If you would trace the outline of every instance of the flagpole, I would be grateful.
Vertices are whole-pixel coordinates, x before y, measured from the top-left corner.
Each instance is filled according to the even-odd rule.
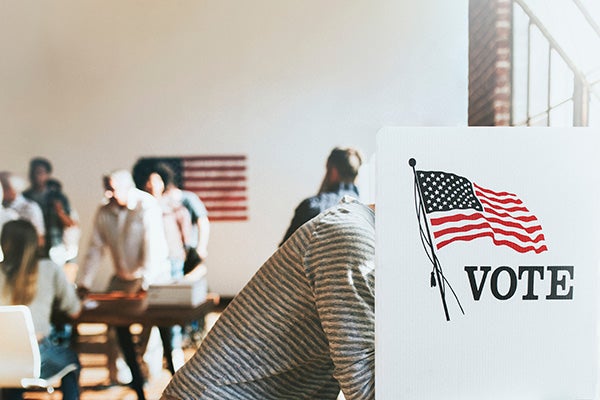
[[[429,228],[426,217],[426,211],[424,207],[424,201],[421,189],[418,183],[417,173],[415,168],[416,162],[415,158],[410,158],[408,163],[412,168],[414,176],[414,181],[418,191],[420,202],[419,206],[423,214],[425,220],[425,224],[427,236],[429,240],[428,242],[432,255],[432,260],[435,273],[437,280],[441,298],[447,322],[450,321],[449,313],[445,297],[445,291],[442,287],[444,283],[440,275],[440,267],[438,259],[435,253],[435,251]]]

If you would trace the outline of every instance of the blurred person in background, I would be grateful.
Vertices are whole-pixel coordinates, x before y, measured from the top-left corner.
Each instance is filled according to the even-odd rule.
[[[42,209],[37,203],[24,197],[22,193],[25,187],[25,181],[21,178],[7,171],[4,171],[0,173],[0,181],[3,191],[2,205],[5,207],[14,211],[18,214],[19,218],[24,219],[32,223],[36,230],[40,247],[40,251],[45,247],[45,223]]]
[[[30,187],[22,193],[24,197],[37,203],[43,212],[45,229],[45,243],[43,254],[51,257],[55,262],[62,264],[73,259],[77,253],[79,234],[76,216],[67,197],[62,190],[62,184],[52,177],[53,168],[49,160],[41,157],[31,159],[29,166],[29,179]]]
[[[156,200],[149,194],[135,188],[134,182],[130,173],[124,170],[117,170],[103,177],[103,182],[106,202],[98,208],[95,217],[89,246],[81,267],[81,272],[77,281],[79,294],[82,298],[88,293],[101,262],[102,254],[105,248],[109,250],[113,264],[113,273],[107,291],[119,291],[132,294],[147,290],[150,284],[168,282],[170,278],[170,266],[168,260],[168,251],[164,234],[162,212]],[[126,362],[131,371],[132,377],[131,387],[136,391],[139,400],[146,399],[143,389],[144,379],[140,367],[129,326],[115,328],[118,340]],[[167,361],[171,361],[171,333],[169,328],[160,328]],[[172,362],[168,362],[170,371],[174,372]]]
[[[362,164],[362,157],[358,149],[350,148],[335,147],[331,152],[326,163],[326,172],[319,190],[318,194],[305,199],[297,206],[292,220],[280,244],[280,246],[301,226],[308,221],[327,209],[337,204],[344,196],[348,195],[357,199],[359,198],[359,193],[358,188],[355,184],[359,169]]]

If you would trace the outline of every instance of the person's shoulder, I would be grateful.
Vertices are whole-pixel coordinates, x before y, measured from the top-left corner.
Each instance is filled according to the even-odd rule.
[[[181,190],[182,199],[182,203],[186,204],[196,209],[205,209],[205,206],[201,198],[195,193],[191,191],[185,190]]]
[[[303,200],[299,207],[300,208],[309,209],[315,212],[315,216],[320,213],[328,209],[337,205],[341,200],[344,196],[339,193],[335,192],[323,192],[316,195],[307,198]]]
[[[22,194],[18,197],[17,196],[18,202],[18,206],[31,212],[41,213],[42,211],[41,207],[40,206],[37,202],[26,197]]]
[[[353,236],[358,235],[374,235],[375,223],[375,215],[373,210],[353,197],[345,196],[334,206],[329,208],[311,221],[313,225],[312,229],[317,232],[321,232],[321,236],[333,232],[337,235]]]
[[[140,209],[144,210],[151,209],[160,209],[160,206],[158,200],[150,194],[144,191],[137,189],[133,189],[128,200],[128,208],[133,209],[131,210]]]
[[[32,199],[34,193],[33,188],[29,188],[25,190],[22,193],[23,196],[29,199]]]
[[[334,225],[341,228],[350,229],[363,228],[375,229],[375,212],[365,204],[350,196],[345,196],[334,206],[329,208],[319,216],[321,217],[315,219],[315,223],[319,225]]]
[[[14,209],[2,207],[0,204],[0,227],[5,223],[9,221],[19,219],[19,215]]]
[[[317,195],[311,196],[306,198],[301,201],[297,207],[297,210],[314,210],[319,211],[321,207],[323,196],[323,194],[319,194]]]

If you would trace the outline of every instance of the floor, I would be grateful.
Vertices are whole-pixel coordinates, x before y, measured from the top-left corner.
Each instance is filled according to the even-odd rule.
[[[81,400],[138,400],[135,392],[126,385],[111,385],[108,370],[106,367],[106,357],[102,355],[81,354],[80,358],[83,368],[81,373],[80,382],[82,389],[81,396]],[[159,400],[162,392],[171,379],[170,374],[165,368],[157,374],[150,377],[145,390],[147,400]],[[50,395],[40,392],[27,392],[24,397],[27,400],[62,400],[62,395],[59,389]],[[220,315],[219,311],[206,315],[206,324],[209,330]],[[188,348],[183,350],[186,361],[193,356],[195,349]]]

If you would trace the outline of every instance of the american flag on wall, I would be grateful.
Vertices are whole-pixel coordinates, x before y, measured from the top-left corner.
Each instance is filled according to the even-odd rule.
[[[243,155],[200,155],[198,156],[168,157],[160,157],[144,158],[138,161],[151,163],[164,162],[170,165],[176,173],[176,185],[185,190],[191,191],[198,195],[207,208],[209,220],[213,222],[231,222],[248,221],[247,171],[247,157]]]
[[[437,250],[456,241],[469,241],[488,236],[496,246],[507,246],[520,253],[532,252],[539,253],[548,250],[542,228],[538,220],[515,194],[503,191],[494,191],[473,183],[466,178],[451,173],[436,171],[416,171],[416,177],[422,197],[425,212],[428,216]]]

